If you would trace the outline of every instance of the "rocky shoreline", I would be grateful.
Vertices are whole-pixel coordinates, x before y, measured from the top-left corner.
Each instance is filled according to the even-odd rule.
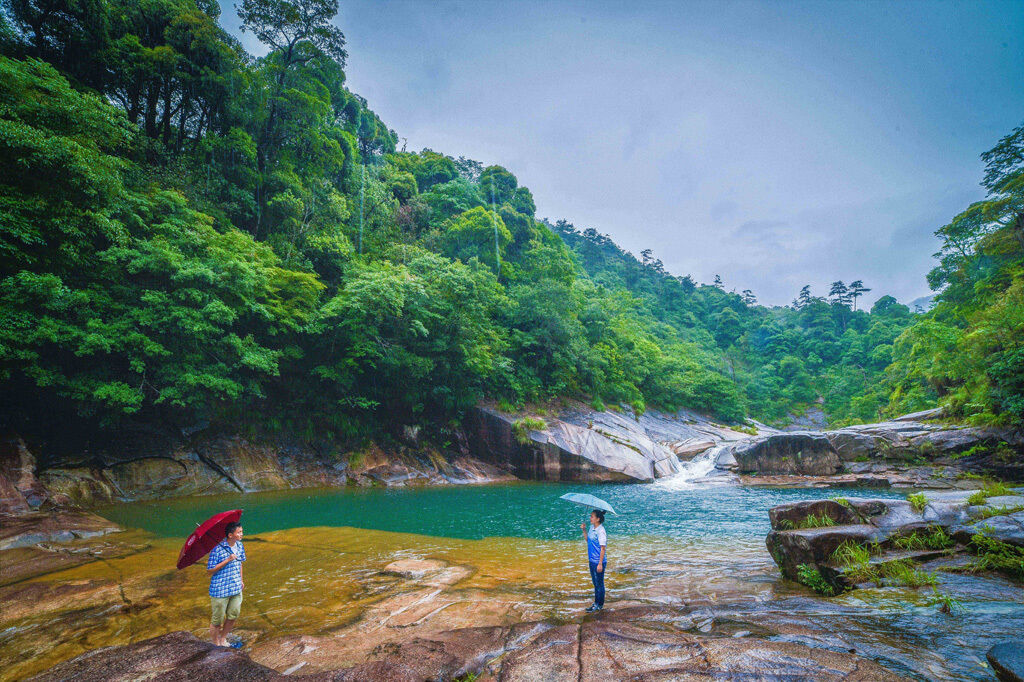
[[[756,424],[751,433],[722,426],[699,415],[597,411],[573,403],[554,415],[509,414],[483,406],[470,417],[458,453],[443,455],[420,444],[390,453],[374,448],[333,462],[311,447],[222,435],[191,438],[174,446],[76,466],[48,455],[42,468],[22,438],[7,438],[0,449],[0,597],[6,605],[0,624],[18,636],[35,611],[54,614],[81,607],[96,613],[148,613],[183,587],[180,574],[145,571],[131,584],[100,577],[116,564],[157,551],[151,538],[127,531],[84,509],[100,503],[196,494],[349,485],[425,485],[475,483],[518,479],[616,482],[694,476],[694,483],[813,487],[844,485],[907,487],[926,491],[908,500],[836,498],[772,508],[767,547],[783,576],[828,595],[895,584],[918,571],[974,571],[986,552],[979,535],[1002,547],[1024,548],[1024,489],[982,489],[983,477],[1019,478],[1021,435],[1013,432],[944,425],[929,420],[934,413],[830,431],[781,432]],[[480,674],[479,680],[664,678],[755,677],[872,680],[902,679],[900,671],[874,663],[879,654],[840,642],[817,620],[819,606],[797,593],[769,598],[756,594],[757,579],[737,591],[735,581],[674,598],[686,558],[655,557],[623,571],[621,581],[660,575],[653,584],[626,589],[611,610],[567,622],[537,606],[523,607],[522,577],[481,577],[482,568],[430,558],[410,559],[402,549],[391,563],[359,576],[369,604],[332,634],[257,637],[247,654],[215,648],[188,633],[150,623],[145,632],[164,634],[74,656],[56,655],[54,668],[37,679],[194,679],[427,680]],[[1006,671],[1016,669],[1005,647],[994,654]],[[267,546],[290,552],[291,542],[269,538]],[[49,580],[51,574],[74,575],[72,580]]]
[[[524,480],[598,482],[652,481],[672,477],[717,478],[746,484],[815,487],[849,485],[960,489],[976,487],[979,476],[1024,482],[1024,433],[1008,429],[969,427],[937,423],[938,411],[908,415],[892,421],[824,431],[779,431],[758,423],[732,428],[687,410],[674,413],[597,410],[569,400],[557,408],[510,413],[485,404],[471,411],[447,452],[422,441],[415,429],[404,429],[405,442],[385,450],[373,444],[354,452],[334,453],[329,444],[283,439],[257,439],[216,431],[141,437],[126,442],[123,450],[64,454],[49,451],[45,443],[31,446],[17,434],[0,439],[0,513],[17,514],[39,509],[85,508],[117,502],[196,495],[314,487],[439,485]]]

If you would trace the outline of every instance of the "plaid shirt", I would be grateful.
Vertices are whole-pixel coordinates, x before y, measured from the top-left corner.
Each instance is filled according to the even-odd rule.
[[[241,564],[246,558],[243,543],[239,540],[234,547],[234,552],[237,556],[236,560],[229,563],[211,576],[209,595],[213,597],[229,597],[242,593]],[[207,563],[207,570],[212,569],[231,555],[232,551],[225,539],[211,550]]]

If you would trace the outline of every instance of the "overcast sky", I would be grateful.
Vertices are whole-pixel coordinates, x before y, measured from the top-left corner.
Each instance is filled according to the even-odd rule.
[[[606,232],[630,252],[651,248],[670,271],[709,283],[719,273],[728,289],[752,289],[765,304],[787,303],[807,282],[820,295],[834,279],[862,279],[872,290],[869,300],[889,292],[905,302],[930,292],[924,279],[937,246],[932,232],[981,195],[979,154],[1024,121],[1024,0],[1005,2],[634,2],[343,0],[337,21],[348,39],[348,82],[414,151],[424,147],[506,166],[533,192],[540,216]],[[224,24],[236,33],[237,21],[230,3],[224,2]],[[249,36],[240,36],[250,52],[264,52]]]

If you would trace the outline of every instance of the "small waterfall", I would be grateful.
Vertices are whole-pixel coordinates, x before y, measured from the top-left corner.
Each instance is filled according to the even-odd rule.
[[[732,475],[716,469],[716,463],[719,455],[729,444],[723,443],[712,447],[688,461],[680,463],[680,472],[675,475],[656,480],[655,485],[672,490],[682,490],[714,485],[728,484],[734,480]]]

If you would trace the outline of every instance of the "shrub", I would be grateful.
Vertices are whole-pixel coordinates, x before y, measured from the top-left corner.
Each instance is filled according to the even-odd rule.
[[[927,497],[922,493],[915,493],[908,496],[907,498],[914,510],[921,513],[927,505]]]

